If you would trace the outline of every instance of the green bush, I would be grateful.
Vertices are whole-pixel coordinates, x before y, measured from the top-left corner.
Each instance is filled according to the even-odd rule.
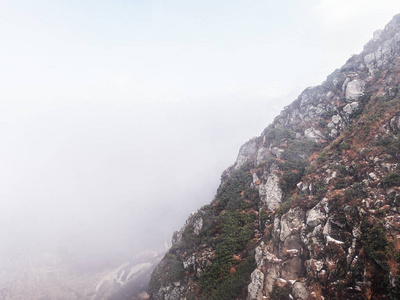
[[[328,160],[328,155],[327,150],[326,152],[325,150],[321,152],[317,158],[317,163],[320,164],[321,164]]]
[[[307,163],[307,157],[314,151],[316,147],[316,143],[305,139],[301,140],[296,140],[291,142],[288,147],[282,155],[282,159],[284,159],[284,163],[280,166],[283,171],[283,174],[280,180],[280,186],[282,190],[285,194],[289,194],[290,191],[295,188],[297,184],[301,179],[304,174]]]
[[[338,178],[334,181],[334,185],[336,189],[342,189],[347,187],[348,185],[347,180],[344,178],[340,177]]]
[[[217,210],[220,211],[226,208],[229,202],[230,209],[234,209],[239,208],[242,200],[240,195],[242,191],[246,189],[249,185],[252,179],[251,175],[242,168],[234,171],[223,185],[218,188],[215,199],[217,203]]]
[[[400,134],[395,135],[390,133],[382,137],[375,142],[375,145],[384,148],[384,151],[392,156],[396,158],[399,158],[400,152]]]
[[[351,187],[346,190],[345,191],[345,198],[348,200],[365,198],[367,195],[366,189],[365,185],[362,183],[354,183]]]
[[[322,181],[318,182],[313,185],[313,194],[317,197],[315,198],[322,199],[324,197],[328,189],[327,188],[326,184]]]
[[[385,232],[382,221],[373,225],[367,221],[364,221],[361,226],[363,246],[365,253],[372,259],[383,262],[386,257],[385,251],[388,244],[387,240],[385,236]]]
[[[290,196],[287,200],[282,203],[281,204],[278,209],[276,213],[276,215],[280,217],[289,211],[291,207],[293,199]]]
[[[251,273],[254,269],[254,254],[248,254],[256,246],[250,241],[254,238],[256,214],[253,212],[258,210],[260,200],[257,191],[249,187],[252,178],[247,171],[248,167],[244,167],[231,174],[225,184],[219,188],[215,200],[216,206],[213,220],[208,228],[203,230],[204,234],[204,238],[211,235],[215,237],[215,256],[211,264],[200,277],[199,284],[202,290],[202,299],[234,299],[242,289],[249,282]],[[243,261],[236,261],[233,256],[240,253],[248,253],[242,257]],[[237,272],[231,272],[232,266]]]
[[[321,128],[326,128],[327,124],[328,124],[326,120],[324,119],[319,119],[318,124]]]
[[[290,289],[286,287],[279,287],[275,285],[273,288],[272,292],[270,294],[270,300],[289,300],[291,299],[290,294]]]
[[[400,184],[400,176],[399,174],[395,172],[391,172],[388,176],[385,177],[382,181],[385,187],[399,186]]]
[[[281,127],[276,127],[278,128],[273,128],[268,131],[265,136],[266,139],[269,140],[274,141],[275,144],[279,144],[284,141],[291,140],[293,140],[295,137],[295,133],[291,130],[287,128]]]

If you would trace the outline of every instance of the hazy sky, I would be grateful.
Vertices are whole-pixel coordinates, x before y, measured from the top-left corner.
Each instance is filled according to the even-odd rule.
[[[235,0],[169,1],[165,0],[65,1],[0,1],[0,176],[0,231],[3,247],[0,252],[1,258],[35,248],[61,248],[65,251],[93,257],[112,254],[120,255],[170,240],[173,230],[182,226],[188,214],[211,200],[218,185],[221,172],[234,162],[241,144],[260,133],[287,104],[294,100],[298,93],[308,86],[319,84],[354,53],[359,53],[374,31],[383,27],[395,14],[400,13],[400,1],[378,0],[241,1]]]

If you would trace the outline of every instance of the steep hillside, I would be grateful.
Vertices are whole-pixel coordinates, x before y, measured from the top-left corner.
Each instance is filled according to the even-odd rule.
[[[150,293],[153,299],[381,299],[400,299],[399,265],[400,253],[400,107],[400,15],[396,15],[383,31],[376,32],[361,54],[352,56],[343,67],[335,71],[319,86],[307,89],[268,126],[259,137],[252,139],[242,146],[235,164],[223,172],[221,184],[213,201],[189,217],[184,227],[173,235],[173,246],[153,272],[150,284]]]

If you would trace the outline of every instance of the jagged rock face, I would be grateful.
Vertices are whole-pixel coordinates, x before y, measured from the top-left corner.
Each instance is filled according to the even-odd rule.
[[[177,242],[181,241],[184,231],[188,229],[188,228],[192,229],[195,235],[199,235],[203,225],[203,220],[200,214],[198,214],[192,213],[188,218],[185,224],[181,229],[180,231],[175,231],[172,238],[172,245],[176,244]]]
[[[266,182],[258,186],[259,194],[259,195],[261,199],[265,204],[269,210],[275,210],[280,204],[282,200],[282,192],[279,185],[279,177],[274,174],[270,174],[267,178]]]
[[[214,200],[189,218],[183,229],[174,235],[174,245],[153,274],[150,289],[153,299],[372,299],[398,299],[400,295],[400,133],[400,15],[398,15],[364,47],[363,52],[350,58],[344,66],[333,73],[320,86],[306,89],[291,105],[287,106],[263,132],[260,137],[252,139],[241,148],[236,163],[224,172],[221,185]]]

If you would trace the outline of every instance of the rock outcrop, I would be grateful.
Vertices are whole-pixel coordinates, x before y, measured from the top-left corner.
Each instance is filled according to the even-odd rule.
[[[174,245],[153,273],[149,292],[153,299],[330,299],[398,299],[400,295],[400,138],[400,15],[398,15],[366,45],[362,53],[351,57],[344,66],[333,73],[319,86],[307,89],[268,126],[259,137],[252,139],[241,148],[236,163],[225,171],[215,199],[190,217],[182,230],[174,234]]]

